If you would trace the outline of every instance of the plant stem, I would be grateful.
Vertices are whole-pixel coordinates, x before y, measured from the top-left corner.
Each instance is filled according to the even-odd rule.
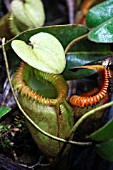
[[[67,54],[67,53],[72,46],[77,43],[81,40],[85,39],[86,37],[87,39],[88,34],[86,34],[73,40],[68,44],[65,50],[65,54]]]
[[[73,127],[69,135],[69,139],[68,137],[69,140],[74,132],[75,134],[75,132],[81,123],[87,118],[92,115],[97,114],[98,111],[105,109],[109,107],[113,106],[113,101],[112,101],[108,103],[107,103],[92,110],[88,112],[79,119]]]

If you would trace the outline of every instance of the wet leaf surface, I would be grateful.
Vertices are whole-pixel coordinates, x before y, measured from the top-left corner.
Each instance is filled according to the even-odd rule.
[[[97,27],[91,31],[89,32],[88,36],[89,40],[94,41],[92,42],[103,43],[113,43],[113,28],[112,30],[113,26],[113,18],[111,18],[111,19],[105,22]]]
[[[99,25],[113,17],[113,0],[108,0],[110,1],[106,1],[90,9],[87,15],[86,20],[87,25],[89,28],[93,28]]]

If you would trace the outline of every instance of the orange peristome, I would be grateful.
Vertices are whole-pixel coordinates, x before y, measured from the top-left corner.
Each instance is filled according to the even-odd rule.
[[[99,89],[98,88],[94,88],[93,90],[86,92],[80,95],[83,97],[88,97],[93,95],[97,93],[98,91],[99,93]]]
[[[44,72],[38,71],[40,75],[41,78],[42,76],[42,79],[45,75],[46,80],[51,82],[51,83],[55,84],[55,87],[57,91],[57,97],[55,99],[51,99],[43,97],[34,91],[28,86],[27,85],[25,82],[23,76],[24,78],[24,70],[27,64],[23,62],[22,62],[21,66],[18,69],[15,75],[14,74],[13,82],[15,89],[17,89],[21,94],[26,96],[26,97],[30,98],[34,101],[36,101],[41,104],[44,105],[48,105],[48,106],[60,104],[63,102],[63,98],[66,98],[67,96],[68,87],[65,81],[61,75],[49,74]]]
[[[106,96],[108,87],[109,85],[109,81],[108,79],[109,77],[107,69],[102,66],[98,65],[93,65],[95,66],[81,66],[81,68],[84,68],[93,69],[97,70],[100,77],[100,81],[101,85],[100,91],[94,95],[92,95],[92,94],[88,92],[88,94],[86,93],[85,92],[86,96],[84,94],[83,96],[73,95],[70,99],[70,101],[69,99],[71,105],[80,107],[91,106],[97,103],[101,100]]]

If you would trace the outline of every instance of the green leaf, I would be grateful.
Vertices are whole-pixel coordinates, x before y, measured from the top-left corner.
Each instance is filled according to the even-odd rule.
[[[86,23],[89,28],[92,28],[97,26],[108,20],[113,17],[113,0],[108,0],[110,1],[106,1],[100,4],[95,6],[96,7],[91,8],[91,10],[89,10],[89,11],[86,18]]]
[[[7,52],[8,58],[9,59],[15,54],[15,57],[14,56],[13,58],[15,58],[13,61],[11,59],[9,64],[12,63],[11,65],[14,65],[15,68],[15,64],[13,64],[16,60],[17,55],[16,55],[13,51],[11,47],[11,42],[14,40],[21,40],[26,42],[26,44],[29,40],[29,38],[35,34],[42,32],[50,33],[51,34],[57,38],[59,40],[63,47],[65,49],[68,44],[74,39],[79,37],[87,33],[88,31],[87,27],[83,25],[60,25],[58,26],[52,26],[37,28],[32,30],[28,30],[20,34],[7,42],[6,42],[5,46],[6,50],[10,50],[10,53],[9,51]],[[96,52],[106,52],[110,50],[109,44],[98,44],[90,41],[86,39],[79,42],[73,47],[70,50],[70,51],[75,52],[88,52],[90,51],[95,53]],[[12,53],[11,52],[12,50]]]
[[[11,46],[12,44],[12,47],[15,52],[20,58],[33,67],[39,70],[50,73],[59,74],[64,70],[66,62],[65,59],[65,55],[64,50],[60,42],[52,35],[48,33],[42,32],[41,32],[34,35],[29,39],[30,43],[31,44],[27,44],[23,41],[19,40],[13,40]]]
[[[35,34],[42,32],[45,32],[51,34],[57,38],[59,40],[63,47],[65,49],[68,44],[74,39],[79,37],[87,33],[88,32],[88,28],[86,26],[80,25],[61,25],[57,26],[49,26],[37,28],[30,30],[25,31],[16,36],[8,41],[5,45],[5,47],[6,49],[11,48],[11,43],[12,41],[17,39],[20,40],[25,41],[27,43],[29,41],[30,37],[34,35]]]
[[[11,108],[4,106],[3,105],[0,109],[0,118],[7,114],[11,109]]]
[[[69,51],[70,52],[83,52],[81,53],[91,52],[95,53],[95,52],[99,53],[97,52],[105,52],[110,51],[110,47],[109,44],[101,43],[101,44],[93,42],[87,39],[83,39],[85,40],[80,41],[76,44],[71,47]]]
[[[79,69],[75,71],[69,70],[72,68],[78,66],[82,66],[90,63],[95,61],[95,62],[99,60],[101,60],[107,58],[110,53],[111,52],[75,52],[71,53],[67,53],[66,58],[66,66],[63,72],[63,75],[66,80],[72,80],[86,77],[90,76],[95,73],[97,72],[95,70],[83,69]]]
[[[98,144],[95,146],[96,148],[97,153],[102,157],[107,160],[112,161],[113,161],[113,139],[112,139],[108,141],[103,143]]]
[[[12,12],[17,20],[31,28],[39,26],[42,26],[43,25],[45,20],[45,16],[43,4],[41,0],[36,0],[34,1],[28,0],[24,2],[20,0],[15,0],[11,2],[11,6]]]
[[[23,32],[11,39],[7,42],[6,42],[5,46],[6,50],[9,49],[11,49],[11,42],[14,40],[21,40],[27,42],[25,43],[29,42],[30,37],[37,33],[44,32],[52,34],[54,36],[59,40],[65,50],[66,47],[72,40],[77,38],[87,33],[88,31],[87,27],[83,25],[60,25],[58,26],[50,26],[37,28],[32,30],[28,30]],[[99,51],[109,51],[109,45],[107,44],[98,44],[90,41],[86,39],[79,42],[73,47],[72,47],[70,51],[74,52],[81,51],[94,51],[92,52]]]
[[[88,36],[89,40],[94,41],[92,42],[103,43],[113,43],[113,18],[109,20],[100,25],[91,31],[89,32]]]
[[[91,140],[100,141],[105,141],[110,139],[113,138],[113,132],[112,134],[113,126],[113,119],[111,120],[106,124],[95,132],[90,135],[89,138],[93,139]]]

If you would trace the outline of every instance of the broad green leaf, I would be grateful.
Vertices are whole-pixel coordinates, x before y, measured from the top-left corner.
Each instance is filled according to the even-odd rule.
[[[111,161],[113,161],[113,139],[112,139],[108,141],[103,143],[98,144],[95,146],[96,148],[97,153],[105,159]]]
[[[45,20],[45,16],[43,4],[41,1],[42,0],[37,0],[33,1],[35,0],[30,1],[32,0],[27,0],[24,2],[20,0],[14,0],[11,2],[11,6],[12,12],[17,20],[31,28],[39,26],[42,26],[43,25]]]
[[[95,53],[98,52],[96,53],[101,52],[106,52],[110,50],[110,48],[109,44],[101,43],[101,44],[93,42],[87,39],[85,39],[81,41],[74,45],[70,48],[69,52],[80,52],[84,53],[89,52]]]
[[[0,109],[0,118],[7,114],[11,109],[11,108],[4,106],[3,105]]]
[[[34,35],[29,39],[30,43],[31,44],[27,44],[23,41],[19,40],[13,40],[12,43],[12,47],[15,52],[20,58],[33,67],[39,70],[50,73],[59,74],[64,70],[65,66],[66,63],[64,50],[60,42],[52,35],[48,33],[42,32],[39,33]]]
[[[93,28],[99,25],[113,17],[113,0],[108,0],[110,1],[106,1],[100,4],[95,6],[96,7],[91,8],[91,10],[89,10],[89,11],[86,18],[86,23],[89,28]]]
[[[111,120],[106,124],[95,132],[90,135],[89,138],[93,139],[91,140],[100,141],[105,141],[110,139],[113,138],[113,132],[112,134],[113,126],[113,119]]]
[[[89,40],[99,43],[113,43],[113,18],[109,20],[100,25],[91,31],[89,32],[88,36]]]
[[[44,32],[52,34],[54,36],[59,40],[65,50],[66,47],[72,40],[77,38],[87,33],[88,31],[87,27],[83,25],[58,25],[56,26],[51,26],[36,28],[32,30],[28,30],[21,33],[13,38],[7,42],[6,42],[5,46],[6,50],[10,48],[11,48],[11,43],[12,41],[17,39],[20,40],[27,42],[25,43],[29,42],[30,37],[37,33]],[[69,50],[75,52],[80,51],[84,52],[85,51],[94,51],[92,52],[99,51],[109,51],[109,44],[98,44],[90,41],[86,39],[79,42],[73,47]]]
[[[21,40],[27,43],[28,41],[29,43],[29,38],[35,34],[42,32],[50,33],[51,34],[57,38],[59,40],[63,47],[65,49],[68,44],[74,39],[79,37],[87,33],[88,31],[87,27],[83,25],[59,25],[57,26],[50,26],[38,28],[36,28],[32,30],[28,30],[20,34],[7,42],[6,42],[5,46],[6,50],[10,50],[10,53],[9,51],[7,52],[8,58],[9,59],[10,59],[10,63],[8,64],[14,65],[13,67],[15,68],[15,64],[14,63],[16,60],[17,56],[13,51],[11,47],[11,42],[14,40]],[[90,51],[95,53],[96,51],[99,52],[105,52],[110,51],[110,49],[109,44],[98,44],[90,41],[86,39],[79,42],[73,47],[69,50],[75,52],[88,52]],[[11,60],[12,58],[12,54],[15,54],[14,60]]]
[[[8,41],[5,45],[6,49],[11,48],[11,43],[12,41],[17,39],[20,40],[25,41],[27,43],[29,41],[30,37],[34,35],[35,34],[42,32],[45,32],[51,34],[57,38],[59,40],[63,47],[65,49],[68,44],[74,39],[79,37],[87,33],[88,32],[88,28],[86,26],[80,25],[59,25],[57,26],[51,26],[41,27],[30,30],[25,31],[16,36]]]
[[[67,53],[66,58],[66,66],[63,72],[63,75],[66,80],[72,80],[86,77],[90,76],[95,73],[97,72],[95,70],[83,69],[78,69],[75,71],[69,70],[72,68],[78,66],[82,66],[88,64],[92,62],[95,62],[99,60],[103,60],[103,59],[107,58],[110,53],[111,52],[75,52],[71,53]]]

